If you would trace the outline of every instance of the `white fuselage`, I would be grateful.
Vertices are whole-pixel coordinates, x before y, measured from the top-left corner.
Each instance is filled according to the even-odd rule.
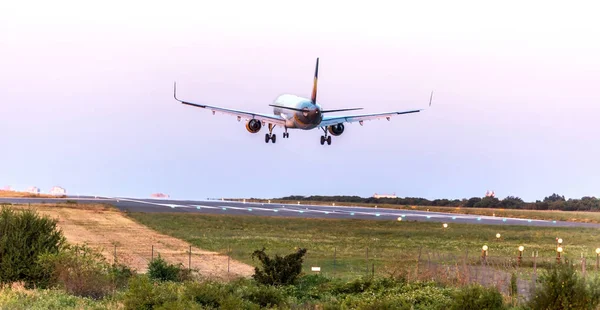
[[[302,112],[279,108],[275,106],[273,111],[275,115],[279,115],[285,119],[287,128],[295,128],[309,130],[319,126],[322,120],[321,106],[317,103],[313,103],[310,99],[289,94],[285,94],[275,98],[274,105],[295,109],[303,110]]]

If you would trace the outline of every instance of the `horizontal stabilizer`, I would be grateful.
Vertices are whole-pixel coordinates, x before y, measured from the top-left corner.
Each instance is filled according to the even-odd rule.
[[[269,105],[270,106],[278,108],[290,110],[300,112],[305,112],[305,110],[294,108],[282,106],[276,105],[271,105],[273,104]]]

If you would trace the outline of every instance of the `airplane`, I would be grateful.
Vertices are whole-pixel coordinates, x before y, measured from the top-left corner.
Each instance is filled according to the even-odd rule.
[[[273,107],[273,114],[267,114],[237,110],[189,102],[178,99],[176,93],[176,81],[174,85],[174,98],[183,104],[211,110],[213,115],[217,112],[237,116],[238,123],[243,118],[246,122],[246,129],[251,133],[258,133],[264,125],[268,124],[269,132],[265,134],[265,143],[276,143],[276,136],[272,130],[277,126],[284,128],[283,138],[289,138],[288,129],[311,130],[318,127],[324,132],[320,140],[321,145],[331,145],[331,135],[338,136],[344,132],[344,123],[358,122],[362,127],[363,121],[384,118],[389,121],[392,116],[419,112],[423,109],[394,112],[389,112],[370,114],[331,116],[323,116],[329,113],[359,110],[363,108],[352,108],[324,110],[317,100],[317,89],[318,79],[319,59],[317,57],[312,92],[310,99],[290,94],[284,94],[277,97],[269,106]],[[430,107],[433,95],[433,90],[430,96],[429,105]]]

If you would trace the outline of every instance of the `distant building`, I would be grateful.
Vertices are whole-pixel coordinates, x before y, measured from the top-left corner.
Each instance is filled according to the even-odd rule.
[[[373,196],[373,198],[397,198],[396,194],[395,193],[390,195],[388,194],[379,194],[375,193]]]
[[[154,198],[169,198],[170,196],[166,194],[160,193],[155,193],[151,194],[151,197]]]
[[[50,194],[55,195],[66,195],[66,189],[63,188],[58,186],[54,186],[50,191]]]
[[[40,194],[40,189],[34,186],[27,189],[28,194],[29,193],[36,194]]]
[[[14,191],[12,187],[10,186],[5,186],[5,187],[1,189],[4,191],[12,191],[10,192]]]
[[[487,190],[485,196],[486,197],[495,197],[495,193],[496,192],[492,191]]]

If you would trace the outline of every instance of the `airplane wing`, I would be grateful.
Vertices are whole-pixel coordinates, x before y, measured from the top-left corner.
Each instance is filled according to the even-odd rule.
[[[230,115],[237,116],[239,121],[243,118],[245,120],[255,119],[263,122],[281,126],[284,127],[286,122],[284,118],[280,116],[272,114],[264,114],[260,113],[243,111],[239,110],[225,108],[194,103],[181,100],[176,97],[176,87],[174,84],[174,98],[183,104],[206,109],[211,110],[215,114],[216,112]]]
[[[322,121],[319,126],[324,127],[346,122],[347,123],[358,122],[362,125],[363,121],[367,120],[371,120],[385,118],[389,121],[391,117],[398,115],[406,114],[415,113],[422,111],[424,109],[417,109],[419,110],[414,110],[394,112],[390,112],[370,114],[352,115],[346,116],[324,117]],[[429,106],[431,106],[433,95],[433,90],[430,95]]]
[[[371,114],[354,115],[346,116],[324,117],[322,121],[319,126],[324,127],[337,124],[346,122],[347,123],[358,122],[362,122],[366,120],[372,120],[384,118],[389,119],[393,116],[404,114],[415,113],[422,111],[420,110],[410,110],[412,111],[395,112],[391,112]]]

